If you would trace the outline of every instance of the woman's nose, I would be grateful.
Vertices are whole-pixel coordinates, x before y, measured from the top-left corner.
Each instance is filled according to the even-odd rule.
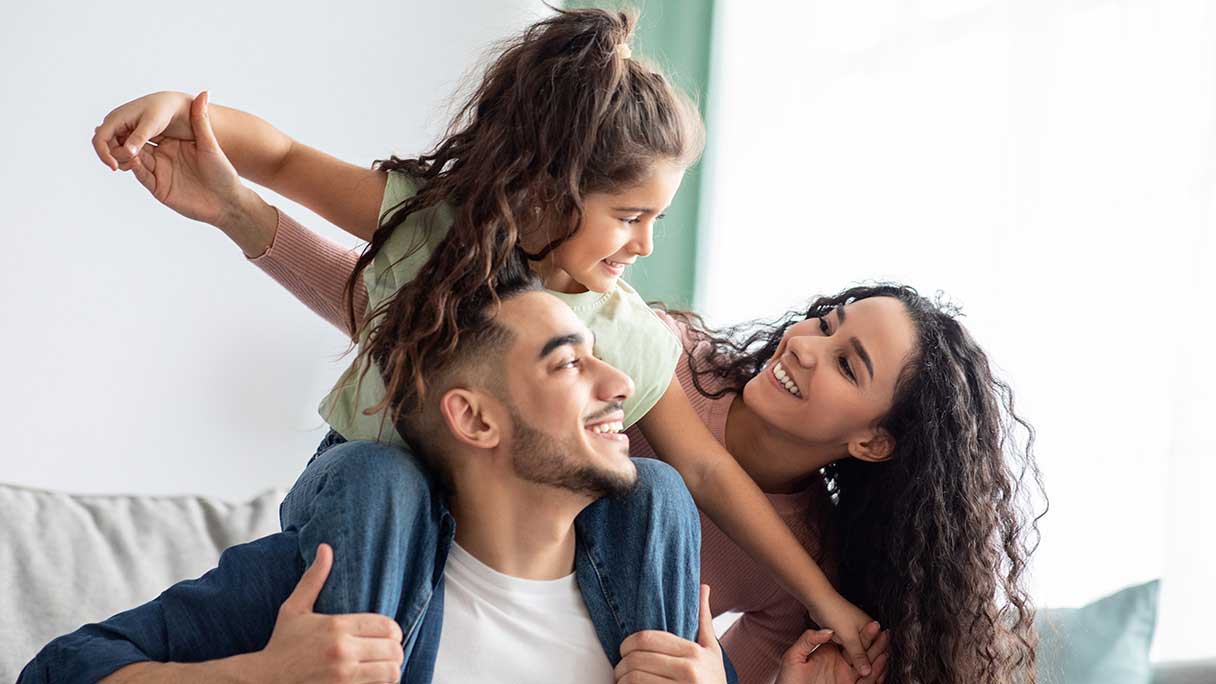
[[[818,347],[820,338],[805,335],[802,335],[791,338],[788,344],[788,350],[795,358],[800,366],[808,369],[812,369],[817,365]]]

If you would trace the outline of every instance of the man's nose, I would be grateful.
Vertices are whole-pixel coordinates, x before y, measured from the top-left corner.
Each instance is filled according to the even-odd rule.
[[[634,393],[635,387],[631,378],[624,372],[607,363],[597,359],[597,368],[599,376],[597,380],[597,398],[604,401],[624,401]]]

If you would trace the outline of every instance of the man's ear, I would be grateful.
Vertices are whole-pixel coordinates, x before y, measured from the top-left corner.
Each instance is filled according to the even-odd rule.
[[[502,438],[501,426],[493,407],[493,399],[485,393],[470,388],[450,388],[440,399],[439,409],[447,428],[454,439],[461,443],[481,449],[491,449],[497,447]]]
[[[886,461],[893,453],[895,446],[895,440],[886,429],[878,427],[848,443],[848,451],[851,456],[860,460],[874,463]]]

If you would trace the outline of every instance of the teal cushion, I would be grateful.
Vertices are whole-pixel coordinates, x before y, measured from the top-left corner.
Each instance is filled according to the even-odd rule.
[[[1158,603],[1159,579],[1128,588],[1079,608],[1040,610],[1035,622],[1040,638],[1037,672],[1040,684],[1150,684],[1152,677],[1149,651],[1155,629]]]

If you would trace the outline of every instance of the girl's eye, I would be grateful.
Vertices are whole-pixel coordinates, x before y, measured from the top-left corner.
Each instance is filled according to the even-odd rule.
[[[621,219],[623,223],[630,224],[636,224],[640,222],[641,218],[639,217],[629,217]]]
[[[822,333],[826,336],[830,336],[830,331],[826,319],[821,317],[819,320],[819,327]]]

